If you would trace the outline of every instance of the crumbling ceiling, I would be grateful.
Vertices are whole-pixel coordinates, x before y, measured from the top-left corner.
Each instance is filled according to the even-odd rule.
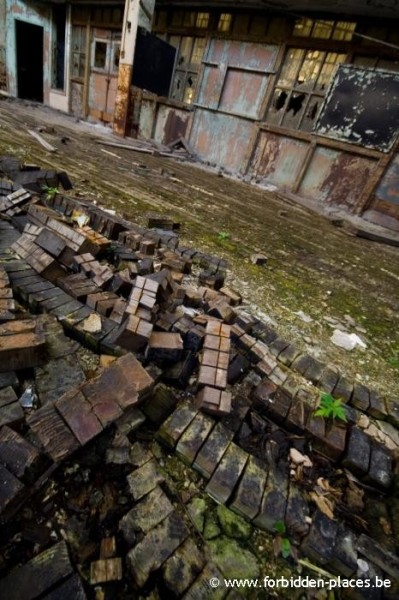
[[[201,1],[179,0],[157,0],[158,5],[168,5],[198,7],[204,8],[209,6],[218,7],[246,9],[255,8],[261,8],[288,11],[295,13],[302,12],[320,12],[350,15],[360,15],[373,17],[390,18],[399,18],[399,0],[335,0],[335,3],[330,0],[320,0],[316,1],[312,0],[216,0],[208,2]]]

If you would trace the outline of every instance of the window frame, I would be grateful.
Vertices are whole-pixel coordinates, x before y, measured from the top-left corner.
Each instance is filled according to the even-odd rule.
[[[176,49],[176,59],[168,98],[191,106],[195,101],[197,96],[199,79],[203,58],[205,54],[208,40],[205,36],[188,35],[175,35],[173,34],[168,36],[168,44],[173,38],[178,39],[178,45],[172,44]],[[188,42],[189,46],[189,50],[187,54],[187,59],[181,62],[183,45],[187,43],[187,40],[192,40]],[[175,90],[177,79],[180,78],[181,82],[177,93]],[[201,48],[197,54],[196,46],[201,40],[202,46],[202,54]],[[191,88],[193,92],[189,100],[187,96]],[[194,79],[194,85],[189,84],[189,78]],[[192,60],[194,55],[199,57],[194,63]]]
[[[295,46],[288,46],[284,58],[281,64],[266,112],[265,120],[268,124],[289,129],[306,132],[312,131],[313,125],[317,120],[324,99],[333,80],[339,64],[344,64],[348,58],[347,52],[338,52],[334,50]],[[319,64],[317,71],[313,70],[316,76],[308,78],[308,86],[305,81],[299,84],[299,77],[304,70],[306,61],[311,62],[311,54],[321,54],[321,59],[318,64],[317,56],[314,57],[314,69]],[[302,56],[291,72],[291,81],[284,82],[281,78],[289,69],[290,53],[298,53]],[[327,65],[332,65],[328,79],[323,88],[318,87],[318,83],[327,69]],[[301,107],[296,111],[295,101],[299,101],[302,94]],[[316,111],[313,115],[309,112],[314,110],[313,102],[319,102]],[[283,105],[276,109],[276,103],[282,98]],[[293,118],[298,114],[297,120],[293,121],[290,114],[291,109]],[[334,62],[329,62],[329,58],[335,57]]]

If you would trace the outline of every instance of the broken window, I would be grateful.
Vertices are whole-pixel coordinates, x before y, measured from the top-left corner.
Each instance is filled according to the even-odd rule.
[[[74,25],[72,28],[72,44],[71,42],[72,55],[71,76],[76,78],[83,79],[85,71],[85,65],[86,55],[85,51],[86,45],[86,26]]]
[[[206,40],[204,37],[182,36],[171,36],[168,42],[177,49],[175,68],[170,98],[190,104],[194,101],[199,70],[206,44]]]
[[[191,11],[187,12],[184,12],[182,19],[183,27],[204,29],[208,28],[209,23],[210,19],[210,12],[202,12]],[[172,21],[172,25],[177,25],[174,15],[173,14]]]
[[[290,48],[287,52],[267,115],[267,120],[277,125],[307,131],[311,131],[316,120],[324,97],[338,65],[345,61],[346,55],[333,52],[296,48]]]
[[[232,22],[232,14],[228,13],[221,13],[219,19],[217,29],[221,32],[229,32],[231,28]]]
[[[205,12],[200,12],[197,14],[196,23],[196,27],[201,28],[207,28],[209,24],[210,14],[211,13]]]
[[[351,41],[357,24],[354,22],[341,21],[317,20],[303,17],[296,20],[293,32],[293,35],[297,37],[302,37],[322,39],[332,39],[340,41]]]
[[[94,68],[104,70],[106,69],[107,61],[107,49],[108,45],[107,42],[95,40],[94,45],[94,57],[93,64]]]

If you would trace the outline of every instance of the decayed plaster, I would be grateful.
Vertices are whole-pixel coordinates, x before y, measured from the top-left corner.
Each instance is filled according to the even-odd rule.
[[[18,0],[6,0],[7,7],[6,16],[6,42],[7,50],[6,63],[8,78],[8,92],[13,96],[18,96],[17,83],[16,31],[15,20],[19,20],[43,27],[44,52],[43,59],[44,71],[43,69],[44,103],[49,103],[49,96],[51,76],[50,52],[51,26],[51,7],[41,4],[32,2],[28,5]]]

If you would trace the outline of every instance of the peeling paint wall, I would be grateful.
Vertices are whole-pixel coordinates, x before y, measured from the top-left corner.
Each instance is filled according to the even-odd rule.
[[[50,54],[51,42],[51,6],[47,4],[31,2],[28,5],[20,0],[7,0],[7,6],[6,25],[7,47],[7,53],[6,60],[8,80],[8,91],[13,96],[18,96],[17,81],[16,29],[15,22],[17,19],[43,28],[43,89],[44,103],[49,104],[51,77],[51,58]]]
[[[318,134],[360,145],[367,148],[388,152],[399,134],[399,73],[376,71],[362,68],[351,65],[341,65],[327,96],[315,129]]]
[[[399,153],[393,159],[390,165],[386,171],[376,191],[376,198],[396,206],[396,209],[399,215]]]
[[[6,21],[6,0],[0,0],[0,89],[5,90],[7,89],[6,64],[6,29],[5,25]]]
[[[250,172],[259,182],[273,184],[283,189],[293,189],[303,166],[307,155],[309,144],[303,141],[266,132],[261,132],[251,165]]]
[[[143,138],[148,139],[152,138],[156,116],[156,109],[157,105],[156,100],[149,100],[143,99],[141,105],[139,120],[139,124],[138,135]]]
[[[209,111],[197,109],[190,138],[190,142],[203,160],[216,165],[222,166],[233,172],[243,172],[245,167],[245,154],[249,152],[253,127],[251,121],[220,113],[213,113]]]
[[[130,103],[131,109],[128,126],[131,135],[146,139],[153,139],[163,144],[168,144],[181,136],[187,138],[191,125],[193,113],[192,109],[183,105],[179,102],[160,97],[150,92],[142,90],[136,87],[132,86]]]
[[[186,110],[160,104],[157,115],[154,131],[154,136],[155,140],[165,144],[167,144],[181,137],[187,137],[187,134],[191,120],[192,113]]]
[[[299,194],[305,197],[346,208],[354,208],[369,178],[372,174],[376,165],[376,161],[330,148],[319,146],[314,152],[299,188]]]
[[[259,44],[229,40],[211,39],[203,62],[204,68],[198,95],[198,106],[194,115],[190,141],[201,158],[236,172],[244,172],[254,130],[254,124],[262,115],[262,108],[270,77],[277,59],[278,45]]]

